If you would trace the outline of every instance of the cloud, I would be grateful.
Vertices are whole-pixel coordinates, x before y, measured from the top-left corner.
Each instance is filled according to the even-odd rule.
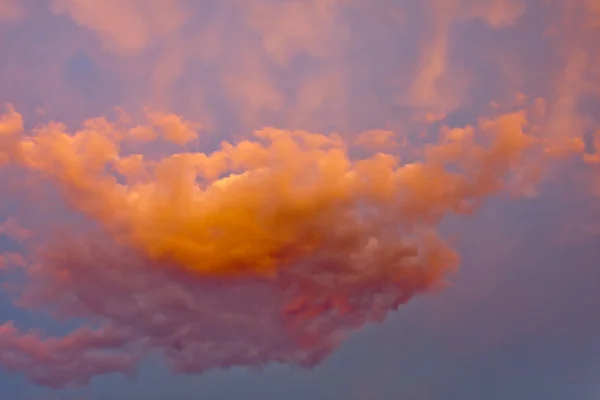
[[[186,20],[186,14],[179,0],[154,0],[150,2],[137,0],[92,2],[77,0],[53,0],[51,8],[55,14],[66,14],[77,24],[96,33],[107,50],[122,54],[135,53],[143,49],[156,39],[160,39],[178,30]]]
[[[437,229],[451,215],[470,215],[491,197],[504,192],[534,195],[540,180],[550,179],[563,162],[581,157],[589,169],[598,163],[598,120],[582,106],[587,97],[599,94],[600,58],[590,38],[597,33],[598,8],[591,2],[548,2],[431,0],[375,5],[355,1],[243,2],[127,1],[53,0],[50,11],[23,22],[25,28],[7,28],[8,57],[0,58],[0,94],[34,109],[51,104],[46,123],[10,106],[0,116],[0,165],[7,176],[17,169],[30,196],[22,201],[23,215],[45,215],[45,221],[31,224],[33,218],[1,218],[0,233],[22,241],[28,251],[1,253],[0,270],[25,275],[17,305],[45,310],[60,318],[79,318],[86,324],[62,336],[27,330],[10,321],[0,325],[0,365],[53,388],[88,384],[94,376],[115,372],[132,374],[145,355],[158,351],[176,372],[193,373],[236,366],[259,367],[278,362],[312,368],[332,353],[348,334],[370,322],[379,321],[415,296],[441,286],[458,265],[458,255]],[[540,68],[527,64],[532,50],[518,39],[525,31],[537,45],[553,49],[540,58]],[[83,82],[110,82],[114,89],[78,92],[67,71],[80,72]],[[29,24],[55,26],[37,46],[28,46]],[[0,2],[0,19],[14,20],[20,15],[14,2]],[[68,215],[45,211],[58,195]],[[56,51],[39,50],[60,43]],[[124,107],[111,119],[114,106]],[[562,29],[569,35],[551,36]]]
[[[68,384],[88,384],[90,378],[103,373],[131,371],[140,354],[154,349],[162,354],[176,373],[200,373],[210,369],[237,366],[260,367],[276,361],[310,368],[334,349],[347,331],[369,320],[380,319],[418,292],[426,289],[429,279],[427,273],[437,265],[426,265],[427,257],[440,259],[439,267],[443,267],[444,255],[434,248],[415,261],[416,247],[385,244],[385,250],[375,251],[368,249],[355,256],[364,260],[351,261],[348,255],[337,255],[323,251],[296,261],[275,279],[253,278],[222,280],[203,277],[177,270],[177,266],[159,265],[110,241],[86,238],[75,245],[64,243],[43,258],[44,266],[29,272],[35,284],[26,294],[25,301],[30,305],[53,305],[61,315],[79,316],[107,321],[101,330],[82,328],[62,338],[45,338],[34,333],[17,333],[11,324],[4,324],[2,331],[3,350],[0,359],[9,369],[25,372],[38,383],[59,387]],[[396,260],[392,263],[382,263],[381,257]],[[414,273],[402,272],[408,268]],[[376,258],[367,264],[369,257]]]
[[[278,2],[274,3],[260,2],[253,5],[247,5],[248,25],[259,33],[262,44],[268,55],[279,65],[289,63],[291,58],[302,51],[320,58],[331,56],[328,52],[332,50],[337,36],[344,35],[344,30],[336,21],[336,14],[339,5],[331,1],[305,1],[303,2]]]
[[[19,0],[2,0],[0,3],[0,21],[16,21],[21,20],[25,17],[26,13],[26,9],[20,4]]]
[[[384,150],[388,149],[392,149],[400,145],[395,138],[396,134],[392,131],[380,130],[369,130],[371,131],[362,132],[356,139],[355,143],[360,146],[368,148]]]
[[[350,159],[347,145],[340,136],[266,128],[236,143],[223,142],[214,153],[182,152],[147,161],[142,154],[120,154],[120,147],[133,138],[129,126],[93,118],[72,134],[62,124],[52,123],[23,133],[20,114],[9,108],[2,129],[9,145],[3,156],[16,165],[53,183],[71,207],[97,223],[97,229],[83,230],[75,224],[66,230],[65,221],[59,220],[63,234],[40,246],[25,270],[28,278],[18,304],[50,310],[62,318],[84,318],[100,328],[84,327],[62,337],[46,337],[40,332],[20,332],[10,321],[2,326],[0,360],[6,368],[26,373],[36,382],[55,387],[88,383],[93,376],[110,372],[130,373],[143,355],[158,349],[176,372],[198,373],[215,368],[238,366],[256,367],[278,362],[311,367],[331,353],[347,333],[369,322],[379,320],[416,295],[438,285],[456,265],[457,255],[434,231],[438,223],[448,213],[471,213],[483,199],[501,190],[533,140],[524,130],[527,124],[524,113],[507,114],[472,127],[448,129],[439,144],[429,146],[422,162],[401,165],[393,154],[378,153],[365,159]],[[179,117],[152,113],[149,124],[173,123],[176,128],[184,126]],[[488,145],[477,143],[475,131],[488,136]],[[452,172],[446,167],[459,162],[460,169]],[[127,174],[127,183],[118,179],[120,173]]]
[[[4,235],[14,240],[20,241],[28,238],[31,234],[26,229],[21,226],[15,218],[10,218],[0,223],[0,235]]]

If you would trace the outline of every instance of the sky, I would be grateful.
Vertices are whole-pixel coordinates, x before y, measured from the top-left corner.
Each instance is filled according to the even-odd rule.
[[[600,399],[600,246],[600,2],[589,0],[0,0],[0,398],[9,400],[200,399],[446,400],[461,399]]]

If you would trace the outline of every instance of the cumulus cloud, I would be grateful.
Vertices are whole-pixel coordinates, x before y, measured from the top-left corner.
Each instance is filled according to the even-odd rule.
[[[484,198],[502,189],[535,139],[527,134],[525,114],[520,112],[482,121],[475,127],[447,129],[440,143],[428,147],[423,161],[403,165],[393,153],[379,153],[363,159],[351,159],[348,146],[339,135],[265,128],[236,143],[223,142],[214,153],[183,152],[148,161],[140,154],[121,154],[120,147],[136,137],[129,126],[98,119],[87,121],[81,130],[70,133],[62,124],[52,123],[24,133],[19,113],[10,108],[2,121],[6,145],[2,154],[7,161],[53,182],[69,205],[98,223],[99,230],[78,233],[76,224],[65,235],[44,245],[26,269],[28,280],[19,304],[50,309],[61,317],[88,318],[94,327],[84,327],[62,337],[46,337],[38,332],[20,332],[11,322],[2,325],[2,364],[9,369],[24,372],[38,383],[55,386],[87,383],[95,375],[111,372],[129,372],[147,351],[160,350],[175,371],[190,373],[232,366],[262,366],[274,361],[311,367],[328,355],[348,332],[370,321],[379,320],[417,294],[443,282],[444,276],[456,266],[457,255],[435,232],[436,225],[448,213],[471,213]],[[152,113],[148,127],[165,120],[177,128],[185,126],[178,117]],[[475,131],[487,138],[478,142]],[[460,169],[452,171],[447,167],[457,164]],[[126,182],[118,178],[125,172]]]
[[[158,351],[175,372],[194,373],[235,366],[258,367],[278,362],[310,368],[326,358],[351,332],[390,313],[419,294],[442,285],[458,263],[458,256],[437,230],[449,215],[469,215],[503,189],[530,194],[558,161],[580,156],[591,168],[598,163],[599,134],[590,131],[598,122],[580,106],[584,97],[598,94],[599,57],[589,39],[597,32],[597,7],[591,2],[544,2],[540,27],[528,23],[538,9],[517,0],[477,1],[437,0],[374,5],[356,1],[249,2],[191,2],[170,0],[85,2],[77,0],[53,0],[50,10],[70,23],[61,34],[74,38],[61,51],[0,59],[2,96],[20,96],[25,80],[12,79],[24,74],[45,79],[26,85],[52,104],[65,101],[64,112],[82,124],[74,131],[71,122],[38,122],[10,105],[0,116],[0,166],[33,179],[23,186],[36,194],[20,205],[38,213],[57,194],[72,215],[48,213],[43,223],[28,225],[10,216],[0,224],[0,233],[24,243],[28,252],[2,252],[0,271],[25,275],[17,305],[46,310],[59,318],[80,318],[86,324],[61,337],[23,329],[10,320],[0,325],[0,365],[53,388],[88,384],[94,376],[114,372],[132,374],[145,355]],[[119,87],[83,114],[63,76],[72,61],[85,82],[100,78]],[[520,29],[531,29],[554,46],[545,72],[521,67],[530,50],[505,42]],[[17,3],[0,1],[0,19],[15,19]],[[499,41],[492,51],[486,42],[454,40],[473,33]],[[96,116],[114,106],[126,106],[117,119]],[[26,48],[16,30],[10,44]],[[551,34],[567,27],[570,34],[559,40]],[[416,26],[428,28],[415,39],[411,35]],[[466,106],[476,114],[461,122]],[[475,58],[467,53],[471,47],[482,51]],[[506,77],[506,86],[495,82]]]

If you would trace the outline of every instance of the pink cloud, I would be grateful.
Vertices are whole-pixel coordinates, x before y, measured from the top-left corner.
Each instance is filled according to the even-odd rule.
[[[258,367],[277,362],[311,368],[332,353],[348,334],[368,323],[381,320],[415,296],[443,285],[458,263],[458,256],[436,231],[446,216],[472,214],[489,198],[504,191],[535,196],[539,181],[551,178],[575,158],[585,161],[586,174],[568,164],[583,191],[597,190],[598,137],[597,118],[581,109],[584,98],[600,94],[600,58],[595,41],[599,11],[593,2],[544,2],[539,27],[524,21],[539,10],[529,3],[509,0],[480,1],[438,0],[397,3],[323,2],[200,2],[194,13],[190,2],[172,0],[87,2],[76,0],[53,0],[50,12],[33,9],[39,25],[70,21],[62,30],[47,29],[46,41],[62,46],[29,45],[26,33],[2,26],[14,36],[0,37],[7,57],[0,58],[0,93],[45,109],[49,119],[61,113],[83,124],[74,131],[69,124],[26,119],[11,106],[0,118],[0,164],[9,176],[17,169],[30,195],[17,218],[1,219],[0,234],[26,243],[29,257],[9,252],[0,255],[0,270],[24,272],[27,279],[17,305],[47,310],[62,318],[82,318],[88,325],[55,338],[39,331],[23,331],[10,321],[0,325],[0,365],[53,388],[88,384],[94,376],[114,372],[131,374],[146,354],[159,351],[175,373],[196,373],[235,366]],[[90,111],[81,100],[97,93],[78,93],[64,72],[75,56],[83,54],[90,63],[76,70],[119,87],[115,93],[108,91]],[[541,69],[525,64],[529,49],[511,39],[515,29],[523,29],[553,48]],[[0,1],[0,20],[18,21],[24,16],[17,2]],[[61,200],[68,216],[50,211],[49,187]],[[124,106],[132,115],[92,118],[115,106]],[[452,123],[464,108],[474,109],[469,123]],[[493,46],[470,37],[473,31],[493,38]],[[486,93],[482,102],[473,93]],[[412,28],[423,29],[413,38]]]
[[[3,155],[9,162],[54,184],[71,209],[97,223],[91,231],[61,218],[53,222],[61,227],[50,237],[36,238],[30,265],[22,267],[28,276],[18,305],[46,309],[61,318],[84,318],[92,324],[60,337],[47,337],[40,332],[20,332],[10,321],[1,327],[0,363],[11,370],[22,372],[38,383],[56,387],[87,384],[93,376],[113,372],[131,373],[143,355],[159,350],[175,372],[199,373],[216,368],[263,366],[275,362],[312,367],[329,355],[352,330],[381,319],[416,295],[437,286],[456,265],[458,255],[434,233],[438,222],[450,213],[471,213],[484,198],[501,190],[533,140],[523,129],[527,125],[523,112],[481,121],[479,125],[445,131],[439,143],[427,147],[423,161],[401,165],[393,154],[378,153],[363,159],[350,159],[341,136],[266,128],[237,143],[225,143],[214,153],[182,152],[154,161],[128,154],[121,160],[137,160],[137,170],[121,164],[120,143],[131,137],[127,127],[100,119],[88,120],[78,132],[69,133],[62,124],[52,123],[25,134],[15,111],[9,108],[4,129],[8,151]],[[113,164],[129,175],[127,183],[121,182],[111,173]],[[476,140],[474,132],[488,135],[492,140],[484,146]],[[446,165],[460,163],[461,171],[449,172]],[[143,168],[152,173],[135,178]]]

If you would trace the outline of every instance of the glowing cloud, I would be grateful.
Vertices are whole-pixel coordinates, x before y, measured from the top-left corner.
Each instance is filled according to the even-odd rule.
[[[104,323],[101,329],[82,328],[61,338],[43,338],[38,332],[20,333],[11,323],[3,324],[1,361],[6,367],[28,373],[37,382],[54,386],[88,382],[95,374],[130,370],[148,350],[160,349],[176,371],[199,372],[216,367],[263,365],[274,361],[311,366],[331,352],[348,331],[382,317],[417,294],[441,283],[445,274],[457,265],[455,253],[435,233],[434,228],[447,213],[469,213],[486,197],[505,187],[504,180],[518,168],[523,153],[535,140],[525,132],[526,122],[524,113],[508,114],[492,120],[482,120],[478,127],[447,129],[440,144],[428,146],[424,161],[402,165],[394,154],[378,153],[366,159],[350,159],[347,145],[339,136],[268,128],[254,132],[254,138],[232,144],[224,141],[215,153],[184,152],[147,162],[141,153],[121,156],[119,148],[135,138],[129,127],[99,119],[88,120],[80,131],[68,133],[63,125],[52,123],[24,134],[20,115],[11,109],[3,116],[4,159],[54,183],[68,204],[99,223],[98,233],[72,233],[46,245],[26,270],[29,278],[20,302],[31,307],[51,307],[62,317],[84,317]],[[164,120],[180,127],[179,117],[152,114],[151,125]],[[473,132],[477,130],[485,139],[479,144]],[[459,170],[449,171],[448,166],[459,163]]]
[[[53,0],[49,11],[69,22],[64,31],[48,30],[49,37],[68,40],[58,51],[36,53],[17,30],[6,42],[25,52],[0,59],[0,95],[17,98],[0,115],[0,165],[4,174],[18,176],[27,192],[18,207],[25,218],[1,217],[0,232],[26,250],[1,253],[0,272],[18,292],[15,305],[48,311],[58,318],[80,318],[87,324],[62,336],[21,329],[13,320],[0,323],[0,365],[53,388],[88,384],[94,376],[116,372],[131,375],[145,355],[158,351],[176,372],[193,373],[236,366],[258,367],[277,362],[309,368],[326,358],[350,332],[384,317],[419,294],[441,286],[458,265],[458,255],[437,230],[449,215],[469,215],[499,192],[534,194],[538,181],[552,176],[553,167],[576,156],[590,169],[600,162],[598,121],[581,110],[581,99],[599,94],[600,56],[594,46],[600,14],[595,2],[543,2],[543,27],[532,27],[527,18],[539,11],[528,3],[509,0],[464,2],[459,0],[406,1],[405,8],[382,0],[378,9],[369,2],[202,2],[166,0],[97,1]],[[494,47],[474,41],[461,46],[452,39],[480,28],[487,34],[514,34],[518,26],[553,44],[544,70],[522,66],[527,51],[500,41]],[[61,122],[33,121],[23,104],[32,99],[41,106],[63,105]],[[65,72],[71,64],[82,81],[114,82],[115,90],[76,93]],[[25,15],[16,2],[0,0],[0,20],[13,21]],[[113,120],[103,116],[117,103],[129,112]],[[67,210],[63,214],[45,210],[57,197]],[[397,47],[407,65],[398,65],[388,53]],[[93,107],[81,113],[77,99],[90,97]],[[415,25],[428,27],[415,41],[411,32]],[[73,132],[71,119],[84,122]],[[466,53],[467,47],[482,51],[475,56]],[[399,29],[411,40],[400,43]],[[27,216],[45,213],[43,222]],[[464,117],[464,107],[474,108],[471,116]],[[56,118],[51,106],[44,117]]]

